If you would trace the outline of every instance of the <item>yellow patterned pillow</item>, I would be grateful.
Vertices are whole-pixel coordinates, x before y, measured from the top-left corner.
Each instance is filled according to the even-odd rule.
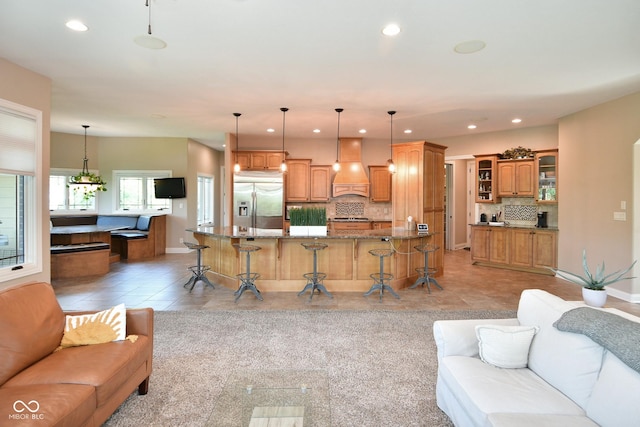
[[[126,309],[123,303],[109,309],[94,314],[80,315],[66,315],[64,334],[59,349],[69,347],[86,345],[104,343],[114,341],[124,340],[126,332]]]

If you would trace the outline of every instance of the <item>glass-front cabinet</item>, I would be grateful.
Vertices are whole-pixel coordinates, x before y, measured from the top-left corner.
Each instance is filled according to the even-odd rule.
[[[537,152],[535,157],[536,173],[536,187],[535,196],[538,203],[558,204],[558,150],[548,150]]]
[[[496,165],[497,159],[497,155],[491,155],[487,156],[476,156],[476,203],[496,203],[498,198],[496,196],[497,184],[496,186],[497,170]]]

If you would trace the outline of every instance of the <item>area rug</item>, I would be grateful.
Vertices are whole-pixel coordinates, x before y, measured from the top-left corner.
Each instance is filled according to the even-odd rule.
[[[132,394],[107,422],[104,426],[241,426],[238,390],[249,385],[255,387],[296,386],[303,384],[311,389],[316,400],[312,422],[304,427],[391,426],[453,426],[448,418],[436,405],[435,390],[437,364],[436,349],[432,333],[433,321],[440,319],[505,318],[516,316],[512,311],[200,311],[156,312],[153,368],[148,395]]]

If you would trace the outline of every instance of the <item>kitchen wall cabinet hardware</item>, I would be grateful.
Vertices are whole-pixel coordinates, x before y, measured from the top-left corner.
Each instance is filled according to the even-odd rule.
[[[498,196],[505,197],[533,197],[534,193],[534,175],[535,173],[534,160],[527,159],[525,160],[518,160],[498,161],[497,167],[498,169]]]
[[[373,166],[369,165],[370,195],[370,200],[373,202],[391,202],[392,184],[392,176],[388,169],[388,166]]]
[[[535,179],[536,187],[534,193],[537,202],[541,204],[558,204],[558,149],[537,152],[535,156]]]

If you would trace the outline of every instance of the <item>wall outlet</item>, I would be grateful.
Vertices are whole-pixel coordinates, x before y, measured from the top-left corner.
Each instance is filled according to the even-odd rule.
[[[184,239],[182,238],[183,237],[179,238],[179,243],[182,244],[184,243]]]
[[[626,212],[614,212],[613,215],[613,219],[617,221],[626,221]]]

